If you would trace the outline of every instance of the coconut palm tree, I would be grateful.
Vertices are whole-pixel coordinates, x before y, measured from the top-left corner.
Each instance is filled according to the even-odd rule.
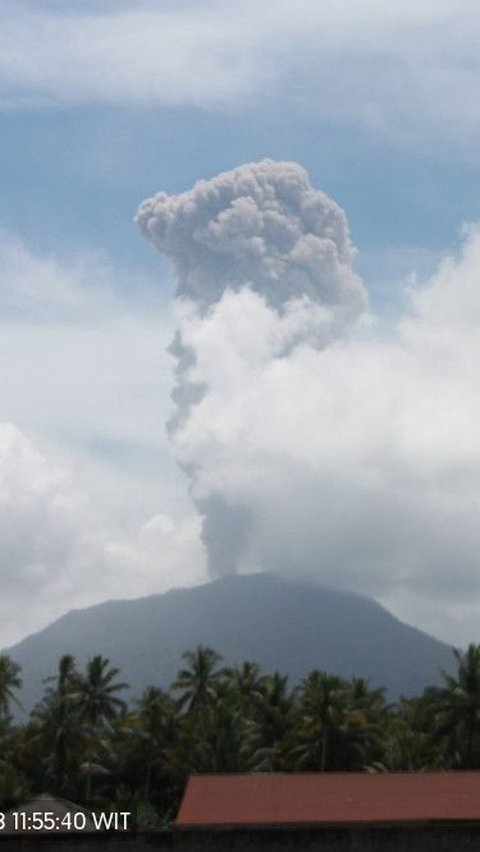
[[[98,756],[106,744],[102,739],[102,732],[108,729],[121,712],[125,710],[126,706],[125,702],[118,697],[117,693],[128,688],[128,684],[116,681],[119,670],[114,667],[110,667],[110,661],[98,654],[88,662],[85,674],[79,676],[74,697],[80,720],[83,725],[87,740],[87,759],[80,768],[86,774],[86,800],[90,800],[91,794],[92,774],[106,774],[106,768],[98,762]]]
[[[70,776],[73,771],[74,755],[78,750],[81,743],[81,732],[78,708],[74,704],[79,675],[76,669],[74,658],[70,655],[63,655],[59,662],[58,675],[53,678],[48,678],[47,682],[55,681],[55,687],[48,688],[41,702],[37,705],[32,714],[33,734],[32,740],[39,745],[42,757],[45,763],[45,778],[52,785],[55,792],[64,794],[69,791],[72,780]]]
[[[133,727],[134,736],[133,741],[136,757],[141,759],[144,772],[143,795],[144,801],[149,802],[154,771],[159,769],[164,758],[164,752],[167,747],[174,744],[178,735],[178,714],[172,698],[160,688],[150,685],[144,689],[141,697],[136,702],[136,710],[133,714]]]
[[[6,654],[0,654],[0,718],[5,719],[9,716],[11,704],[15,704],[19,707],[21,706],[20,702],[14,692],[21,688],[22,682],[20,676],[21,667]]]
[[[283,676],[277,671],[262,678],[260,689],[260,696],[255,702],[255,708],[251,724],[247,727],[246,744],[251,751],[250,768],[259,771],[279,771],[285,768],[285,760],[290,747],[290,739],[294,726],[295,691],[288,688],[288,676]]]
[[[128,684],[121,682],[116,682],[116,678],[119,673],[119,669],[110,667],[110,661],[99,654],[88,661],[85,674],[79,676],[77,684],[76,695],[81,719],[92,729],[97,730],[113,721],[118,716],[119,712],[125,709],[125,702],[115,694],[128,688]]]
[[[245,719],[240,708],[236,694],[230,681],[225,678],[215,680],[213,688],[214,695],[199,723],[197,737],[202,746],[203,766],[199,767],[200,771],[229,772],[240,771],[245,768],[244,760],[245,742]]]
[[[241,664],[224,670],[225,677],[228,679],[232,686],[236,700],[244,715],[249,717],[253,715],[256,707],[261,703],[264,692],[265,677],[261,674],[259,665],[255,662],[248,660]]]
[[[170,748],[165,748],[166,765],[171,771],[173,777],[183,785],[188,774],[202,772],[235,772],[248,768],[246,758],[248,747],[246,732],[247,722],[242,712],[232,682],[227,678],[217,678],[212,685],[208,703],[200,707],[194,712],[187,713],[182,716],[177,742]]]
[[[6,654],[0,654],[0,768],[1,776],[0,780],[4,790],[10,789],[11,782],[16,788],[18,778],[15,771],[16,755],[19,739],[16,729],[12,727],[12,720],[10,714],[11,704],[21,708],[21,704],[15,693],[22,685],[20,674],[21,667]]]
[[[385,701],[385,688],[372,688],[368,678],[354,677],[348,682],[346,707],[344,713],[344,721],[341,728],[342,734],[343,751],[342,760],[344,769],[362,769],[366,766],[381,760],[383,754],[385,729],[389,710]]]
[[[191,713],[208,705],[215,698],[214,687],[214,682],[225,673],[216,667],[223,658],[214,650],[199,643],[195,651],[186,651],[181,657],[190,665],[178,672],[177,677],[171,688],[182,692],[179,701],[180,707],[186,707],[186,712]]]
[[[452,764],[461,768],[472,769],[480,767],[480,645],[470,644],[465,652],[454,649],[454,654],[457,664],[457,675],[451,675],[443,670],[442,674],[445,686],[439,693],[437,701],[436,728],[436,737],[447,749]]]
[[[300,704],[301,722],[297,733],[301,743],[293,749],[297,757],[296,767],[303,769],[317,769],[321,771],[338,768],[340,742],[348,705],[348,683],[341,678],[319,670],[313,670],[301,684],[300,695]]]

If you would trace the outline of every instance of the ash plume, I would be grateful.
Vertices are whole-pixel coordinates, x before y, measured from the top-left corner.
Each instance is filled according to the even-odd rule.
[[[356,316],[366,306],[365,293],[360,281],[351,268],[354,253],[343,211],[328,196],[311,188],[306,171],[296,163],[265,161],[242,166],[208,181],[200,181],[189,191],[173,197],[161,191],[140,206],[136,220],[143,234],[151,239],[158,249],[172,259],[176,273],[176,296],[191,299],[203,312],[220,300],[227,288],[237,291],[246,285],[263,296],[269,305],[279,309],[294,298],[306,296],[313,302],[334,308],[348,317]]]
[[[186,433],[197,430],[193,415],[208,410],[208,398],[212,387],[202,366],[203,332],[208,336],[212,321],[219,328],[219,360],[227,355],[228,345],[222,349],[222,327],[231,327],[230,344],[237,339],[237,352],[231,356],[239,359],[239,382],[246,366],[242,346],[265,361],[288,358],[296,348],[306,343],[320,350],[337,337],[366,307],[365,289],[351,267],[355,254],[344,213],[334,201],[310,185],[306,171],[296,163],[265,161],[241,166],[207,181],[199,181],[191,190],[175,196],[160,192],[142,203],[135,219],[143,234],[174,263],[180,327],[169,350],[178,359],[175,374],[177,383],[172,396],[177,410],[168,425],[178,461],[191,478],[191,494],[203,521],[203,541],[206,547],[210,572],[213,576],[238,570],[247,556],[255,522],[253,510],[222,481],[220,456],[229,455],[228,441],[214,440],[206,459],[203,455],[202,427],[198,428],[196,448],[186,453],[182,447]],[[257,341],[250,340],[249,329],[256,329]],[[240,339],[245,326],[246,340]]]

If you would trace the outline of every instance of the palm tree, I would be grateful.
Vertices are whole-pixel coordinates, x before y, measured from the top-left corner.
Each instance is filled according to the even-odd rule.
[[[434,742],[434,735],[438,717],[439,697],[442,691],[437,687],[427,687],[420,696],[401,698],[393,708],[387,708],[381,722],[380,735],[382,747],[382,757],[368,768],[375,771],[415,771],[438,770],[446,767],[443,753]]]
[[[182,656],[189,664],[189,668],[184,668],[179,671],[176,679],[172,685],[172,689],[182,691],[179,701],[180,707],[186,706],[187,713],[191,713],[196,710],[206,706],[214,697],[214,682],[225,673],[215,667],[223,658],[214,650],[201,644],[193,651],[185,652]]]
[[[81,718],[90,728],[96,730],[112,722],[125,707],[125,702],[116,695],[117,692],[128,689],[128,684],[115,681],[120,669],[110,667],[110,660],[98,655],[88,661],[85,675],[79,677],[76,694]]]
[[[198,750],[201,764],[196,767],[196,771],[231,772],[240,771],[245,768],[244,762],[245,744],[245,719],[238,704],[237,697],[230,681],[225,678],[215,680],[212,688],[214,695],[197,723],[196,728]]]
[[[351,703],[354,708],[362,710],[366,715],[375,716],[382,715],[386,709],[385,698],[386,689],[384,687],[372,688],[368,678],[360,677],[353,677],[350,681],[349,690]]]
[[[164,749],[165,764],[178,786],[183,787],[189,774],[203,772],[235,772],[247,768],[246,753],[248,749],[246,733],[247,721],[243,715],[232,684],[228,678],[216,678],[211,687],[208,704],[203,705],[193,712],[187,713],[180,717],[177,741]]]
[[[22,682],[20,676],[20,666],[16,663],[6,654],[0,654],[0,717],[4,720],[8,718],[11,704],[16,704],[19,708],[21,705],[15,694],[15,690],[21,689]]]
[[[134,739],[136,756],[141,758],[144,772],[143,798],[147,803],[150,799],[153,770],[163,756],[164,750],[177,737],[176,712],[174,703],[169,695],[159,688],[154,686],[147,686],[143,692],[142,696],[136,703],[137,710],[133,717],[135,735]],[[175,729],[171,730],[173,721]]]
[[[251,750],[250,768],[259,771],[279,771],[285,768],[285,758],[289,750],[290,740],[294,725],[294,708],[295,692],[288,689],[288,676],[283,676],[277,671],[261,679],[260,696],[255,702],[255,710],[252,722],[248,727],[247,742]]]
[[[6,654],[0,654],[0,787],[6,794],[5,798],[16,798],[12,793],[13,790],[20,791],[24,782],[17,773],[15,764],[17,763],[18,749],[20,742],[18,735],[18,729],[12,727],[12,720],[10,714],[10,710],[12,703],[21,709],[22,705],[14,692],[21,688],[20,666]]]
[[[301,684],[300,697],[301,722],[298,735],[301,742],[294,750],[297,757],[297,768],[325,771],[338,768],[340,743],[348,705],[348,683],[339,677],[319,670],[313,670]]]
[[[51,687],[47,690],[42,700],[33,711],[32,718],[35,733],[32,739],[40,745],[42,757],[46,765],[46,777],[54,786],[56,793],[66,793],[71,783],[68,772],[72,770],[73,755],[78,749],[81,738],[79,714],[74,700],[79,678],[72,655],[63,655],[59,662],[58,674],[56,678],[48,678],[47,681],[56,680],[55,688]]]
[[[382,730],[382,747],[380,759],[369,761],[367,768],[370,772],[407,771],[417,771],[437,770],[442,768],[437,756],[432,748],[429,733],[416,729],[410,725],[399,709],[397,713],[392,714],[385,720]]]
[[[102,731],[109,727],[126,707],[125,702],[117,696],[118,692],[128,688],[128,684],[115,680],[119,672],[118,668],[110,667],[110,661],[98,654],[88,662],[85,674],[79,676],[75,697],[76,706],[87,737],[87,761],[83,764],[82,769],[86,775],[86,800],[90,800],[91,792],[92,773],[105,774],[106,770],[102,765],[94,761],[100,750],[106,746],[101,737]]]
[[[231,684],[235,695],[236,700],[242,710],[243,714],[250,717],[258,706],[262,698],[265,679],[261,674],[259,665],[255,662],[247,660],[243,662],[241,666],[235,666],[224,670],[224,674]]]
[[[464,653],[454,648],[454,653],[457,664],[457,672],[455,676],[443,671],[442,674],[445,685],[438,695],[436,722],[436,735],[439,740],[444,742],[450,754],[452,763],[462,768],[472,769],[480,766],[479,736],[480,730],[480,645],[470,644]]]
[[[384,748],[384,737],[388,715],[388,708],[385,702],[385,688],[371,688],[369,678],[354,677],[348,682],[347,697],[347,704],[344,714],[344,722],[341,730],[343,734],[342,740],[344,748],[342,758],[345,769],[364,769],[366,766],[381,760]]]

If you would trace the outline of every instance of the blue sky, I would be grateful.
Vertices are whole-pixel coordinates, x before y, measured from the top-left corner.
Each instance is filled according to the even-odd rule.
[[[404,315],[407,285],[425,286],[444,257],[460,262],[463,224],[479,221],[480,171],[478,156],[480,129],[478,36],[480,12],[473,1],[431,0],[390,4],[373,0],[340,0],[333,7],[317,0],[245,2],[240,8],[224,2],[60,2],[45,0],[14,3],[0,0],[0,157],[2,161],[0,247],[4,256],[0,278],[0,380],[3,386],[0,418],[4,425],[3,475],[9,484],[0,507],[0,527],[19,529],[6,544],[4,644],[32,631],[66,609],[109,597],[143,594],[205,579],[205,561],[199,537],[199,522],[164,429],[172,410],[173,359],[165,351],[174,331],[172,268],[141,236],[131,221],[141,200],[161,189],[172,195],[187,191],[197,180],[264,158],[298,161],[307,171],[312,185],[328,194],[345,210],[358,254],[355,267],[368,290],[375,323],[390,329]],[[448,602],[441,617],[429,591],[415,593],[398,585],[377,594],[403,616],[447,639],[466,641],[479,614],[462,601]],[[20,622],[12,616],[17,601],[31,588],[33,601]]]
[[[209,177],[244,162],[268,157],[301,162],[307,169],[314,184],[333,196],[347,212],[352,234],[360,252],[359,264],[368,264],[369,254],[388,247],[400,249],[414,247],[440,253],[456,245],[461,223],[476,220],[478,206],[476,199],[480,178],[478,163],[456,158],[456,142],[439,144],[439,150],[399,144],[347,123],[338,124],[322,121],[321,104],[312,115],[305,116],[294,101],[287,113],[281,102],[229,110],[156,106],[89,107],[7,111],[1,118],[1,153],[4,166],[2,189],[5,228],[28,233],[32,246],[42,251],[84,247],[101,248],[133,267],[153,268],[152,256],[138,240],[130,224],[138,203],[156,187],[173,193],[188,189],[199,177]]]

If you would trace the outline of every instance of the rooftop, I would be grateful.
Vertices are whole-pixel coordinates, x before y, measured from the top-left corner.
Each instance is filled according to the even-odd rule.
[[[455,772],[427,773],[292,773],[224,774],[192,775],[189,779],[176,822],[178,827],[290,825],[386,823],[429,821],[480,821],[480,772]]]

